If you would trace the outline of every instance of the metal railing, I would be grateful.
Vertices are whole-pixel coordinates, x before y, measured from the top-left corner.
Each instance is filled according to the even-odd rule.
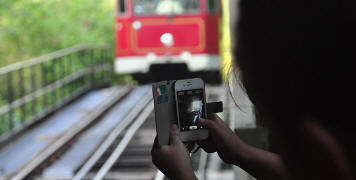
[[[113,52],[107,46],[79,45],[25,61],[0,68],[0,142],[4,141],[21,130],[39,121],[64,105],[88,91],[99,86],[108,85],[111,80]]]

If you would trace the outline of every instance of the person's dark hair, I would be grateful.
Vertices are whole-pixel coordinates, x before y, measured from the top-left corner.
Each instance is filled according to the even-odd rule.
[[[332,130],[348,134],[354,134],[354,126],[350,125],[354,121],[353,108],[348,104],[353,103],[356,91],[352,88],[355,81],[356,62],[356,1],[334,0],[310,0],[306,1],[300,0],[291,1],[285,0],[240,0],[239,9],[239,19],[235,34],[237,41],[234,53],[236,61],[236,67],[241,70],[243,84],[249,97],[254,104],[257,111],[265,121],[287,134],[292,134],[302,117],[310,117],[319,121]]]

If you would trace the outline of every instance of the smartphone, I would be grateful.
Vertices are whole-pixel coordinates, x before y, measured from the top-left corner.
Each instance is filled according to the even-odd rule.
[[[200,78],[196,78],[192,79],[177,80],[174,86],[177,114],[178,126],[180,130],[180,137],[183,142],[202,140],[208,138],[208,130],[203,128],[197,124],[197,120],[200,118],[207,118],[206,104],[205,91],[205,86],[204,81]]]

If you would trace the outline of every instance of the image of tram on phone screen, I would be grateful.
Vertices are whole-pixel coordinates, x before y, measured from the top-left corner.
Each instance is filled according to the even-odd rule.
[[[206,118],[205,115],[205,110],[204,105],[205,101],[203,91],[203,89],[190,89],[192,90],[178,91],[177,94],[177,99],[179,118],[180,130],[183,131],[187,131],[200,129],[203,128],[198,125],[197,120],[200,118]]]

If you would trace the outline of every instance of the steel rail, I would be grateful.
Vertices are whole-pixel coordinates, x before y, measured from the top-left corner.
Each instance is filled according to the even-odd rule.
[[[104,113],[108,110],[131,90],[131,87],[126,86],[119,91],[115,93],[110,101],[101,107],[97,110],[87,115],[64,134],[57,140],[35,157],[27,164],[15,175],[10,180],[19,180],[24,179],[44,162],[50,158],[59,149],[65,145],[77,135],[92,124],[96,120]]]
[[[137,103],[137,104],[117,126],[111,132],[108,136],[94,153],[88,160],[79,170],[74,177],[73,180],[80,180],[84,178],[88,173],[90,170],[100,158],[107,150],[110,146],[117,138],[122,132],[139,114],[142,110],[152,99],[152,93],[150,89],[145,95],[140,102]]]
[[[145,121],[147,118],[152,112],[154,107],[153,100],[150,101],[150,102],[142,112],[138,118],[136,120],[127,130],[124,137],[123,138],[120,142],[119,144],[112,153],[108,159],[100,169],[96,175],[95,174],[94,180],[101,180],[107,173],[111,168],[127,146],[128,144],[139,128]]]

